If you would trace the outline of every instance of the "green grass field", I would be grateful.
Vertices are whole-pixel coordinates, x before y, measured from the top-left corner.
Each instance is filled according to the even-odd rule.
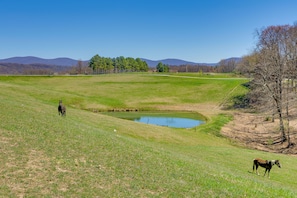
[[[229,104],[233,96],[245,94],[246,90],[241,84],[248,80],[226,76],[203,76],[196,74],[162,76],[154,74],[113,74],[96,76],[31,77],[0,76],[0,181],[0,197],[297,197],[297,182],[295,178],[297,173],[296,157],[257,151],[240,147],[220,135],[220,128],[231,119],[227,111],[218,110],[222,104]],[[193,129],[177,129],[148,125],[105,115],[97,112],[114,109],[161,110],[184,110],[202,113],[209,121],[205,124]],[[257,157],[280,160],[282,168],[272,167],[270,179],[252,173],[252,160]],[[67,117],[59,117],[57,110],[59,98],[67,105]],[[260,168],[260,175],[265,172]]]

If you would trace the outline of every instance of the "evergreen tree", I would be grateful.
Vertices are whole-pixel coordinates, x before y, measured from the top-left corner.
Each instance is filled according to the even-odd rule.
[[[97,73],[106,73],[115,72],[113,73],[122,72],[133,72],[148,71],[148,66],[146,62],[141,60],[140,58],[135,59],[130,57],[126,58],[122,56],[114,58],[111,58],[101,57],[97,54],[91,58],[89,63],[89,67],[93,69],[93,72]]]
[[[159,72],[169,72],[169,66],[164,64],[160,62],[159,62],[156,67],[158,73]]]

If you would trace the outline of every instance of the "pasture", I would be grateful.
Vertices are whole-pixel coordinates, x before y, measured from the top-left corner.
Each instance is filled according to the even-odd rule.
[[[211,75],[207,76],[195,74],[162,76],[156,74],[117,74],[93,76],[0,76],[0,161],[0,197],[7,197],[296,197],[297,192],[295,175],[297,174],[296,157],[253,150],[240,147],[220,134],[220,128],[232,119],[230,112],[221,108],[232,104],[232,97],[243,94],[247,91],[242,85],[247,79]],[[144,124],[105,115],[99,112],[114,111],[138,110],[136,111],[155,110],[177,111],[182,110],[200,113],[207,118],[207,123],[192,129],[177,129]],[[283,168],[273,167],[270,173],[270,179],[263,177],[264,169],[259,168],[260,177],[252,173],[253,159],[258,157],[265,159],[279,159]],[[62,100],[67,109],[67,117],[58,116],[58,100]]]

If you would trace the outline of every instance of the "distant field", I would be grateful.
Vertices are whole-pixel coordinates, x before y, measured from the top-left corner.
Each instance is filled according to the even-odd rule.
[[[34,94],[34,98],[39,100],[48,104],[56,104],[58,99],[63,99],[66,104],[74,108],[85,109],[92,109],[101,111],[115,109],[125,109],[154,110],[162,108],[171,108],[172,106],[206,104],[217,105],[231,98],[235,95],[245,93],[245,88],[240,85],[248,80],[235,78],[226,80],[227,77],[221,75],[217,77],[213,75],[200,76],[192,74],[190,79],[189,76],[173,75],[169,76],[142,74],[124,74],[120,75],[114,74],[109,75],[95,76],[43,77],[0,77],[0,81],[11,83],[14,85],[19,85],[23,93],[31,95]]]
[[[153,74],[114,74],[95,76],[70,76],[28,77],[0,76],[0,161],[0,197],[7,197],[296,197],[296,179],[297,167],[294,165],[297,157],[262,152],[239,147],[220,135],[220,128],[232,118],[227,112],[220,109],[224,105],[232,104],[232,96],[242,95],[247,91],[242,85],[247,79],[222,76],[193,74],[164,76]],[[144,124],[105,115],[97,112],[112,110],[184,110],[202,113],[208,119],[207,123],[193,129],[175,129]],[[270,179],[250,173],[252,169],[252,160],[256,157],[281,160],[282,169],[273,166]],[[63,118],[58,116],[57,107],[59,98],[63,100],[67,107],[67,116]]]

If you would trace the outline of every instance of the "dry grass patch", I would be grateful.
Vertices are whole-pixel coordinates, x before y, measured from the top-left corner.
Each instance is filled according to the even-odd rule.
[[[297,119],[293,119],[290,121],[291,127],[291,142],[292,144],[289,148],[287,143],[273,143],[279,141],[281,135],[279,131],[279,120],[277,119],[273,122],[268,119],[267,121],[267,116],[263,115],[246,113],[234,113],[234,119],[222,128],[221,133],[234,140],[238,143],[247,147],[265,151],[280,153],[292,154],[297,155],[297,133],[294,131],[297,131]]]

